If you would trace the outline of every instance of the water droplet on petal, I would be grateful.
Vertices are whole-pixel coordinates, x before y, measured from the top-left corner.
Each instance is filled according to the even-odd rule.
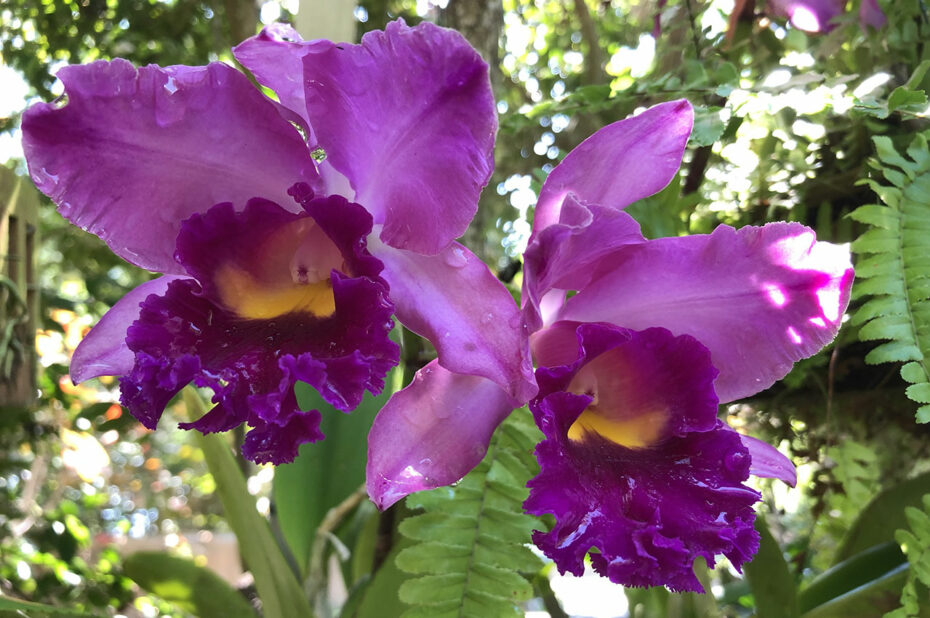
[[[448,265],[454,268],[462,268],[467,265],[468,259],[465,250],[461,247],[455,246],[443,257]]]
[[[481,319],[481,323],[486,325],[492,322],[494,318],[494,314],[490,312],[489,312],[485,314],[484,314]]]

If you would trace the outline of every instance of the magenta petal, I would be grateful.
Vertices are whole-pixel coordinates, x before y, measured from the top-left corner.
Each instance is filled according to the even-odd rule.
[[[859,19],[860,27],[864,29],[868,26],[878,29],[884,27],[887,22],[887,18],[876,0],[861,0],[859,8]]]
[[[573,194],[569,194],[562,205],[559,221],[536,234],[524,254],[523,305],[529,327],[534,331],[551,322],[552,314],[561,307],[566,290],[580,290],[589,283],[600,260],[623,245],[644,242],[638,223],[624,212],[596,205],[589,206],[579,203]]]
[[[743,444],[748,450],[751,457],[750,474],[758,477],[779,479],[792,487],[796,487],[797,479],[797,471],[791,460],[784,455],[774,447],[763,441],[748,435],[740,434],[740,438]]]
[[[111,307],[83,339],[74,352],[70,366],[70,377],[75,384],[100,376],[120,376],[129,372],[133,365],[133,353],[126,344],[127,329],[139,317],[141,303],[151,294],[162,295],[172,281],[183,277],[168,275],[144,283],[129,292]]]
[[[478,197],[492,170],[496,115],[486,65],[460,34],[424,22],[411,29],[399,20],[388,24],[384,32],[368,32],[360,45],[328,44],[328,50],[303,58],[308,116],[329,163],[350,180],[356,192],[356,200],[372,213],[376,223],[384,223],[380,238],[389,245],[433,255],[463,233],[476,211]]]
[[[657,105],[636,116],[616,122],[599,130],[576,147],[550,173],[541,189],[534,216],[533,235],[558,221],[563,200],[571,192],[582,202],[621,209],[664,188],[679,170],[683,153],[693,125],[693,109],[687,100],[678,100]]]
[[[833,19],[842,14],[847,0],[767,0],[768,11],[777,16],[788,18],[794,27],[809,32],[825,32],[834,28]]]
[[[428,256],[371,242],[369,250],[384,263],[383,276],[388,282],[397,317],[405,326],[428,339],[437,348],[439,364],[451,372],[484,377],[495,382],[521,404],[529,400],[536,392],[527,338],[520,313],[512,296],[482,261],[460,244],[452,243],[438,255]]]
[[[566,303],[558,318],[586,322],[609,322],[637,330],[660,325],[677,334],[690,334],[711,350],[713,363],[721,372],[715,387],[722,403],[755,394],[787,375],[795,362],[817,352],[835,337],[848,301],[853,275],[848,248],[817,241],[811,230],[797,223],[774,223],[761,227],[745,227],[739,230],[720,225],[713,234],[659,239],[624,247],[600,264],[600,275]]]
[[[742,484],[749,476],[750,458],[738,435],[717,419],[713,381],[716,373],[706,348],[689,336],[674,337],[665,329],[654,328],[639,332],[604,324],[577,324],[578,358],[566,365],[538,369],[540,394],[529,404],[537,424],[546,436],[535,451],[542,471],[528,483],[531,493],[524,506],[531,515],[553,514],[557,522],[550,532],[536,532],[532,539],[562,571],[582,575],[585,555],[595,546],[590,558],[598,573],[628,587],[665,585],[677,591],[702,590],[692,570],[695,557],[702,556],[712,567],[718,554],[724,554],[736,568],[753,556],[758,546],[752,506],[760,495]],[[622,431],[595,422],[594,416],[627,425]],[[660,421],[665,427],[652,431]]]
[[[300,133],[279,113],[277,105],[265,97],[239,72],[218,62],[205,67],[159,67],[152,65],[138,69],[120,59],[63,68],[58,74],[65,86],[67,105],[37,103],[24,114],[22,126],[24,148],[32,179],[57,204],[63,217],[104,239],[113,251],[131,263],[155,271],[180,274],[184,272],[172,257],[181,220],[196,212],[203,212],[217,202],[232,201],[243,205],[248,198],[262,197],[293,205],[286,192],[297,181],[318,185],[318,176]]]
[[[378,508],[385,509],[410,493],[451,484],[464,476],[484,457],[493,431],[519,403],[514,401],[492,381],[479,377],[452,373],[444,369],[434,360],[418,372],[410,385],[393,395],[374,420],[368,439],[367,487],[369,495]]]
[[[332,45],[327,41],[305,41],[291,26],[281,23],[276,23],[265,27],[260,34],[249,38],[233,48],[234,57],[254,75],[258,82],[268,87],[276,93],[282,104],[299,115],[308,124],[303,73],[303,57],[323,51]],[[310,142],[314,143],[315,139],[311,137]]]

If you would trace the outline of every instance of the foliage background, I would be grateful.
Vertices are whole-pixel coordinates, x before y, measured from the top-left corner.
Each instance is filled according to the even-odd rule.
[[[237,461],[284,557],[320,616],[432,615],[451,600],[454,615],[471,615],[464,599],[495,600],[484,616],[501,610],[647,616],[876,616],[897,609],[899,616],[926,615],[930,534],[923,494],[930,493],[928,430],[914,416],[928,394],[907,384],[926,384],[930,315],[912,311],[913,351],[870,355],[877,339],[903,340],[869,299],[902,299],[886,263],[896,263],[912,309],[930,297],[927,262],[898,263],[902,255],[921,256],[930,217],[930,166],[918,134],[929,130],[926,93],[930,88],[930,21],[924,1],[880,2],[889,22],[879,31],[859,27],[855,0],[831,32],[811,35],[769,19],[763,1],[451,0],[443,8],[423,0],[361,0],[354,9],[358,36],[400,15],[410,24],[426,18],[459,28],[491,63],[501,122],[495,173],[464,242],[496,269],[501,279],[519,290],[520,259],[540,182],[562,156],[598,128],[654,103],[685,96],[697,107],[697,122],[680,177],[666,190],[630,208],[650,237],[708,232],[721,223],[738,226],[790,219],[812,226],[821,240],[850,243],[877,274],[858,282],[849,320],[835,343],[769,390],[720,410],[732,426],[778,445],[800,466],[798,489],[762,482],[767,543],[744,577],[726,566],[702,575],[712,595],[671,595],[661,589],[627,590],[625,603],[614,586],[588,609],[575,609],[548,565],[529,555],[495,568],[527,575],[515,596],[463,589],[423,606],[425,591],[470,569],[454,561],[437,573],[436,561],[481,544],[481,527],[457,546],[429,533],[430,518],[452,519],[440,490],[380,514],[355,491],[362,481],[365,428],[380,405],[375,399],[351,417],[327,416],[326,440],[276,472]],[[177,564],[126,559],[118,548],[132,539],[156,537],[190,557],[198,540],[228,533],[230,525],[197,439],[170,427],[186,413],[180,402],[150,434],[115,405],[114,383],[100,380],[74,387],[67,377],[67,357],[82,334],[117,298],[149,276],[118,261],[97,238],[72,228],[45,202],[40,209],[40,399],[30,408],[3,407],[0,419],[0,595],[113,615],[203,615],[202,602],[158,585]],[[138,64],[200,64],[213,60],[232,61],[228,48],[270,20],[291,18],[297,4],[227,0],[8,0],[0,9],[0,50],[5,68],[22,76],[30,98],[49,100],[57,94],[53,73],[63,63],[124,56]],[[503,456],[507,465],[488,460],[456,493],[501,482],[514,513],[533,460],[522,467]],[[427,344],[403,332],[405,365],[395,381],[402,384],[432,353]],[[0,129],[14,141],[23,104],[0,121]],[[528,444],[524,428],[497,439],[505,450]],[[244,598],[260,606],[249,576],[236,582]],[[910,361],[912,379],[901,379],[898,361]],[[24,173],[23,162],[13,157],[5,165]],[[510,523],[526,535],[534,521]]]

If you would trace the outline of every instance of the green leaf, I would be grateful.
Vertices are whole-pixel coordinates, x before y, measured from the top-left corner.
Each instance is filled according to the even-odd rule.
[[[884,203],[863,206],[851,213],[850,217],[871,226],[851,244],[854,252],[873,254],[862,261],[862,267],[858,268],[854,296],[868,299],[852,317],[852,323],[861,324],[859,336],[862,341],[889,340],[866,354],[865,363],[903,362],[902,377],[912,384],[906,391],[907,397],[920,404],[930,404],[930,270],[930,157],[926,153],[927,135],[917,134],[903,155],[888,137],[880,136],[873,138],[878,160],[871,162],[894,188],[870,178],[867,182]],[[902,107],[919,102],[926,104],[926,94],[899,87],[889,97],[889,108]],[[917,410],[918,421],[929,420],[930,410],[923,406]]]
[[[837,564],[817,577],[798,594],[798,604],[801,611],[806,612],[846,594],[856,588],[882,578],[890,572],[899,568],[907,560],[896,542],[887,542],[872,547]]]
[[[396,557],[402,552],[413,545],[412,541],[398,534],[395,538],[394,545],[368,585],[364,589],[363,596],[355,607],[346,606],[341,614],[342,618],[383,618],[389,616],[400,616],[410,607],[400,600],[398,590],[411,576],[399,569],[396,564]],[[404,508],[395,505],[394,509],[402,512]]]
[[[800,618],[875,618],[898,606],[899,594],[907,578],[908,570],[907,564],[897,568],[876,579],[851,590],[846,593],[803,614]]]
[[[896,540],[907,555],[907,562],[910,568],[906,582],[902,588],[900,599],[900,607],[888,616],[895,618],[913,618],[922,616],[921,608],[930,614],[930,606],[927,602],[926,588],[930,585],[930,493],[922,497],[922,508],[909,506],[904,509],[909,529],[898,529],[895,534]]]
[[[924,77],[930,69],[930,60],[924,60],[918,65],[905,85],[907,88],[914,89],[918,89]]]
[[[695,106],[694,124],[691,139],[694,143],[700,146],[709,146],[716,142],[722,135],[726,127],[720,117],[720,108],[716,107],[707,108],[700,106]]]
[[[633,203],[625,209],[640,224],[643,234],[648,238],[655,238],[681,235],[689,231],[689,219],[697,203],[697,195],[681,196],[681,177],[677,174],[662,191]]]
[[[226,618],[255,618],[256,614],[250,604],[240,593],[209,569],[197,565],[191,560],[156,551],[141,551],[130,555],[124,562],[125,573],[143,589],[197,616],[222,616]]]
[[[277,522],[303,574],[305,575],[317,528],[329,510],[342,502],[364,482],[368,431],[375,416],[392,393],[393,371],[386,379],[387,388],[376,398],[367,393],[363,401],[350,415],[339,411],[324,401],[317,391],[307,384],[298,383],[296,389],[299,406],[303,410],[318,409],[322,414],[321,430],[327,439],[302,445],[298,456],[293,463],[277,466],[273,483],[273,498],[276,509]]]
[[[198,439],[208,467],[216,483],[216,491],[223,505],[227,522],[237,537],[241,554],[255,581],[255,585],[263,607],[263,613],[266,618],[302,618],[312,616],[312,611],[295,576],[277,545],[266,520],[258,513],[253,497],[248,493],[244,477],[228,445],[220,434],[198,435]],[[183,394],[184,401],[192,418],[197,418],[205,412],[203,402],[194,389],[186,389]]]
[[[926,106],[928,101],[926,93],[921,90],[912,90],[905,86],[899,86],[890,95],[888,101],[888,108],[889,112],[904,108],[906,109],[917,108],[921,109]]]
[[[425,512],[406,519],[399,526],[400,532],[414,543],[397,556],[396,564],[400,568],[419,577],[405,581],[399,591],[401,600],[412,606],[403,617],[427,616],[482,617],[486,616],[521,615],[517,604],[532,597],[533,587],[520,573],[535,573],[541,566],[541,560],[525,547],[537,520],[522,512],[521,504],[528,494],[525,482],[539,470],[530,452],[539,435],[525,408],[513,413],[495,433],[484,460],[458,484],[410,496],[406,502],[410,508],[422,508]]]
[[[757,516],[755,527],[761,536],[759,551],[750,563],[743,565],[744,572],[754,596],[756,612],[759,618],[795,618],[799,615],[796,597],[796,586],[780,547],[771,534],[762,516]]]
[[[925,473],[879,493],[865,506],[844,537],[834,558],[835,565],[874,546],[894,541],[894,530],[908,526],[904,510],[909,506],[920,507],[923,494],[930,493],[930,473]]]
[[[34,617],[41,615],[46,616],[68,616],[91,617],[96,615],[63,607],[59,607],[15,599],[0,595],[0,611],[21,612],[27,616]]]

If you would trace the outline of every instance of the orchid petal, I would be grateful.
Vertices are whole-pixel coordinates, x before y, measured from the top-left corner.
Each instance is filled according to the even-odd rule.
[[[713,364],[721,371],[715,386],[722,403],[755,394],[787,375],[795,362],[817,352],[835,337],[848,301],[853,275],[848,248],[816,241],[813,231],[797,223],[774,223],[761,227],[745,227],[739,230],[720,225],[713,234],[659,239],[624,247],[599,265],[599,275],[587,286],[567,301],[558,319],[594,322],[605,321],[637,330],[660,325],[677,334],[691,334],[711,350]]]
[[[859,7],[859,13],[858,17],[861,28],[865,30],[868,25],[876,29],[881,29],[887,24],[887,18],[876,0],[862,0]]]
[[[376,223],[384,223],[381,238],[387,245],[433,255],[463,233],[476,211],[478,197],[492,170],[496,115],[486,65],[459,33],[424,23],[410,29],[401,20],[388,24],[384,32],[368,32],[360,45],[329,44],[326,50],[303,58],[308,116],[329,163],[348,178],[356,192],[355,200],[372,212]]]
[[[316,54],[328,49],[331,44],[327,41],[305,41],[289,24],[275,23],[264,27],[260,34],[249,38],[233,48],[233,57],[255,76],[256,80],[276,93],[281,104],[298,114],[309,126],[306,103],[303,73],[303,60],[305,56]],[[311,133],[310,143],[316,142]]]
[[[527,338],[520,313],[511,295],[482,261],[460,244],[452,243],[438,255],[429,256],[390,247],[370,238],[369,251],[384,263],[383,277],[387,280],[396,315],[405,326],[428,339],[437,348],[439,364],[451,372],[484,377],[495,382],[511,396],[523,403],[529,400],[536,392]]]
[[[573,194],[568,194],[560,211],[560,220],[539,233],[529,245],[524,255],[523,305],[529,327],[533,332],[543,325],[551,323],[551,316],[562,307],[565,289],[581,289],[590,281],[594,267],[602,258],[622,246],[644,241],[638,223],[624,212],[596,205],[586,206],[577,201]]]
[[[128,374],[133,365],[133,353],[126,344],[127,329],[139,316],[141,310],[140,305],[150,294],[163,295],[171,282],[182,277],[167,275],[144,283],[130,291],[111,307],[83,339],[74,352],[70,367],[70,377],[75,384],[100,376],[116,376]]]
[[[770,12],[777,16],[788,18],[794,27],[808,32],[825,32],[834,28],[833,19],[843,13],[846,4],[846,0],[769,0],[767,5]]]
[[[572,150],[548,176],[540,192],[534,216],[533,235],[559,221],[563,200],[572,192],[581,202],[621,209],[638,200],[656,193],[666,186],[679,170],[683,154],[693,123],[693,111],[689,102],[683,99],[657,105],[636,116],[616,122],[599,130]]]
[[[24,148],[32,178],[39,188],[57,203],[61,214],[78,226],[101,237],[114,252],[135,265],[159,272],[181,274],[185,271],[172,258],[180,222],[194,212],[202,212],[218,202],[232,201],[242,205],[251,197],[264,197],[300,209],[287,195],[288,188],[301,180],[317,187],[320,181],[301,135],[278,111],[278,106],[262,95],[240,72],[218,62],[205,67],[135,67],[121,59],[63,68],[58,75],[64,83],[67,105],[37,103],[23,115]]]
[[[548,533],[535,532],[533,540],[562,572],[583,573],[584,557],[594,545],[598,551],[589,557],[597,573],[626,586],[665,585],[676,591],[703,590],[693,573],[694,558],[701,555],[712,568],[717,554],[724,554],[737,569],[757,551],[758,537],[753,528],[753,505],[760,495],[742,484],[749,476],[750,458],[738,435],[716,418],[717,400],[712,383],[717,373],[706,348],[690,336],[675,336],[660,327],[637,332],[607,324],[557,324],[551,329],[566,334],[575,327],[577,356],[568,365],[542,366],[537,370],[540,392],[529,404],[535,420],[546,438],[535,448],[541,474],[529,481],[530,495],[524,506],[531,515],[554,514],[556,523]]]
[[[748,449],[751,459],[750,474],[758,477],[779,479],[792,487],[796,487],[797,479],[797,471],[792,461],[774,447],[763,441],[751,436],[740,434],[740,438],[744,446]]]
[[[453,373],[443,369],[435,359],[417,373],[412,383],[392,396],[374,420],[368,439],[367,487],[369,496],[382,511],[410,493],[451,484],[464,476],[483,459],[493,431],[518,404],[493,382],[484,378]]]

